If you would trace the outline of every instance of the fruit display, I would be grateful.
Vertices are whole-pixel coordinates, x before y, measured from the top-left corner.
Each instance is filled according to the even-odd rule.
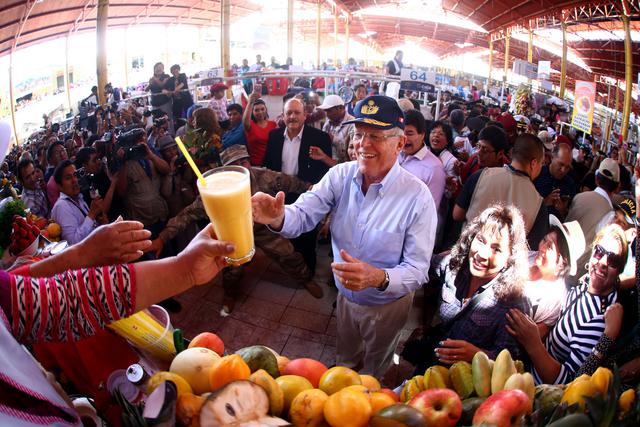
[[[311,358],[288,359],[263,346],[249,346],[231,354],[222,354],[223,341],[214,334],[204,333],[197,336],[187,348],[176,355],[169,370],[155,373],[146,381],[145,390],[149,398],[164,389],[173,390],[175,424],[188,427],[209,426],[399,427],[510,426],[631,426],[640,424],[640,404],[634,389],[622,392],[618,374],[601,367],[591,375],[581,375],[567,385],[535,385],[533,376],[504,349],[493,362],[483,351],[476,353],[471,362],[458,362],[449,367],[433,366],[407,380],[397,392],[383,388],[378,378],[341,366],[327,367],[322,363]]]
[[[10,252],[14,255],[20,254],[32,245],[39,236],[40,234],[40,230],[36,225],[29,222],[25,217],[18,215],[14,215],[12,227],[11,240],[9,247]]]
[[[518,88],[515,94],[515,115],[528,115],[530,108],[533,108],[532,103],[532,93],[530,88],[526,85],[522,84]]]

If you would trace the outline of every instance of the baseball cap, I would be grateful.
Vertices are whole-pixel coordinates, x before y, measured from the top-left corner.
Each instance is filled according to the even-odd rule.
[[[636,225],[637,218],[636,209],[636,204],[633,198],[626,197],[615,204],[615,208],[623,212],[626,222],[631,225]]]
[[[171,135],[164,135],[157,140],[157,146],[160,151],[170,148],[177,145],[177,144]]]
[[[517,127],[517,123],[516,121],[511,114],[505,112],[505,113],[501,114],[497,119],[497,121],[501,123],[508,134],[511,132],[515,132]]]
[[[605,158],[601,163],[596,173],[597,176],[602,176],[607,178],[611,180],[616,183],[619,183],[619,167],[618,163],[614,160],[610,158]]]
[[[354,119],[343,123],[343,124],[360,123],[376,128],[386,130],[396,127],[404,129],[404,115],[397,102],[394,98],[381,95],[374,95],[365,98],[357,103],[354,109]]]
[[[319,106],[317,108],[324,110],[339,106],[344,106],[345,104],[343,99],[338,95],[329,95],[324,98],[323,103]]]
[[[222,151],[220,154],[221,162],[223,166],[226,166],[241,159],[248,158],[250,157],[247,150],[245,146],[241,144],[235,144]]]
[[[228,89],[226,85],[223,83],[217,83],[213,85],[212,85],[210,89],[211,92],[215,92],[219,90],[226,90]]]

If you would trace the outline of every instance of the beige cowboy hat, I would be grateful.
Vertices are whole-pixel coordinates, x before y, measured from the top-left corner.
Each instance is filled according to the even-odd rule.
[[[555,215],[549,215],[549,222],[550,226],[557,226],[561,231],[569,249],[569,253],[570,275],[573,276],[577,273],[577,261],[584,252],[586,248],[586,243],[583,231],[578,221],[574,221],[562,223],[560,221]]]

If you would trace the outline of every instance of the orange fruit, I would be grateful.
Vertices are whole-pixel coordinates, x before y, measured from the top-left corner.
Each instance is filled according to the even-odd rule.
[[[249,367],[240,355],[235,354],[226,356],[217,361],[209,373],[209,379],[212,391],[223,387],[231,382],[238,380],[244,380],[249,379],[251,372]]]
[[[354,390],[342,390],[330,395],[324,406],[324,416],[326,421],[333,427],[363,427],[368,425],[369,419],[372,413],[372,408],[368,396],[364,393]]]
[[[369,395],[369,398],[372,410],[372,414],[376,414],[380,410],[389,406],[396,404],[398,402],[388,394],[383,392],[374,392]]]
[[[290,419],[294,426],[299,427],[320,427],[324,420],[324,407],[328,397],[322,390],[316,389],[308,389],[301,392],[295,397],[291,403],[290,412],[289,410]]]
[[[380,382],[374,377],[370,375],[360,375],[360,377],[362,384],[363,385],[370,391],[375,392],[380,390],[381,388]]]
[[[304,390],[313,389],[312,385],[306,378],[295,375],[284,375],[274,379],[282,391],[284,398],[284,414],[289,413],[290,406],[297,395]]]
[[[353,385],[361,385],[362,382],[358,373],[346,367],[337,366],[329,369],[321,376],[319,383],[319,388],[329,395],[331,395],[348,386]]]

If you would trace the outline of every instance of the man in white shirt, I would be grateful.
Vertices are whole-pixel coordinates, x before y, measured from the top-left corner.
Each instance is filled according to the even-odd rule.
[[[346,121],[352,120],[355,118],[346,112],[344,100],[338,95],[328,95],[323,102],[318,108],[325,111],[328,119],[325,123],[322,130],[330,135],[332,144],[332,158],[338,163],[348,161],[347,149],[351,135],[354,133],[355,128],[354,124],[345,124]]]
[[[435,206],[439,206],[441,200],[444,193],[446,182],[446,174],[442,163],[439,158],[432,153],[425,145],[426,124],[424,117],[420,111],[412,109],[405,112],[404,134],[406,138],[406,142],[398,157],[398,161],[402,167],[414,175],[428,186],[434,200]]]

